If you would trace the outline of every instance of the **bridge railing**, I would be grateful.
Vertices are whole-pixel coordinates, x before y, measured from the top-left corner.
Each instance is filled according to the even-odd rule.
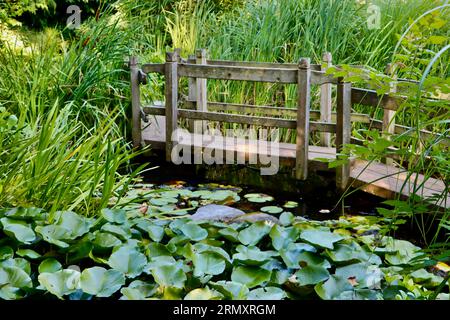
[[[165,116],[165,137],[166,159],[170,161],[171,151],[177,141],[171,141],[172,133],[178,126],[178,118],[184,118],[191,122],[191,130],[199,134],[206,130],[207,121],[213,121],[281,128],[296,129],[296,150],[295,173],[297,179],[306,180],[308,171],[308,153],[310,132],[318,131],[321,135],[321,145],[331,148],[330,133],[335,133],[336,155],[341,152],[344,144],[362,142],[351,137],[352,122],[370,123],[373,127],[386,132],[397,133],[407,131],[407,127],[395,125],[393,118],[402,101],[401,97],[393,97],[387,94],[381,96],[372,90],[352,87],[352,83],[347,83],[326,73],[324,69],[331,65],[331,54],[327,53],[323,56],[323,65],[311,64],[309,58],[301,58],[298,64],[285,63],[242,62],[207,59],[205,50],[199,50],[195,56],[191,56],[187,59],[181,59],[179,50],[166,53],[166,63],[143,64],[139,67],[137,59],[133,56],[130,60],[131,78],[133,141],[135,147],[141,146],[141,113]],[[216,102],[207,101],[207,79],[264,82],[297,85],[297,108],[285,108],[269,106]],[[145,83],[147,73],[159,73],[165,75],[165,106],[142,107],[140,100],[140,84]],[[365,114],[352,113],[351,109],[353,104],[358,104],[383,108],[385,114],[383,120],[376,120]],[[347,186],[350,173],[349,164],[337,168],[336,175],[337,184],[341,189]],[[311,89],[313,85],[320,86],[320,111],[311,110]],[[179,80],[182,76],[189,79],[189,94],[186,101],[179,100]],[[336,86],[336,112],[332,112],[331,86]],[[259,116],[242,114],[223,113],[223,111],[257,114]],[[292,119],[278,118],[274,116],[286,116]]]

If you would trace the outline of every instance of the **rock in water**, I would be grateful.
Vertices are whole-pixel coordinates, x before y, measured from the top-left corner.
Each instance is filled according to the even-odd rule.
[[[207,205],[199,208],[191,217],[192,220],[199,220],[220,221],[229,221],[246,214],[243,211],[229,206],[212,204]]]
[[[263,213],[259,213],[257,212],[255,213],[251,213],[239,216],[233,219],[231,222],[250,222],[265,221],[269,221],[275,224],[280,224],[279,220],[275,217],[271,215]]]

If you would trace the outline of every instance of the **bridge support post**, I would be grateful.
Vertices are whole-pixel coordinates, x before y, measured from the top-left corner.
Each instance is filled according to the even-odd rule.
[[[390,139],[390,135],[394,134],[395,132],[395,117],[396,111],[391,110],[387,109],[384,109],[383,114],[382,132],[384,133],[387,139]],[[393,75],[394,81],[396,78],[395,74],[394,76],[393,74],[394,70],[391,64],[388,64],[386,68],[386,72],[384,72],[388,75]],[[390,93],[395,93],[397,90],[397,86],[395,82],[391,82],[393,83],[390,83]],[[383,157],[382,162],[386,164],[393,165],[393,161],[394,162],[392,158],[384,158]]]
[[[197,78],[188,78],[188,100],[191,101],[196,101],[197,99]],[[189,119],[188,120],[189,129],[191,133],[195,133],[194,130],[194,126],[195,120]],[[191,61],[196,59],[195,55],[189,55],[188,60],[192,60]]]
[[[344,144],[350,144],[351,134],[351,83],[347,83],[340,80],[337,86],[337,99],[336,122],[336,152],[337,156],[342,152]],[[347,163],[337,167],[336,170],[336,185],[339,190],[344,191],[348,184],[350,173],[350,165],[348,161]]]
[[[321,85],[320,92],[320,121],[326,123],[331,123],[332,105],[332,86],[330,82],[325,84]],[[323,72],[332,65],[332,54],[329,52],[324,52],[322,59],[322,64],[325,66],[321,68]],[[329,132],[324,132],[320,134],[321,144],[322,146],[329,147],[331,146],[331,136]]]
[[[198,111],[207,112],[207,78],[196,78],[196,85],[197,88],[196,93],[196,106]],[[207,131],[208,122],[204,120],[202,121],[194,121],[194,133],[202,134]],[[196,51],[196,64],[205,65],[207,64],[207,53],[205,49],[200,49]]]
[[[171,153],[173,148],[177,142],[172,140],[172,136],[173,132],[177,129],[177,121],[178,89],[178,72],[179,50],[175,50],[174,52],[166,52],[165,75],[165,107],[166,129],[166,161],[171,161]]]
[[[298,180],[306,180],[308,173],[308,158],[309,136],[310,101],[311,79],[310,58],[301,58],[299,62],[298,71],[298,89],[297,119],[296,142],[296,160],[295,175]]]
[[[131,93],[132,115],[132,135],[133,147],[137,148],[141,146],[142,133],[141,132],[141,120],[140,97],[139,72],[138,65],[138,60],[136,56],[131,56],[129,63],[130,71]]]

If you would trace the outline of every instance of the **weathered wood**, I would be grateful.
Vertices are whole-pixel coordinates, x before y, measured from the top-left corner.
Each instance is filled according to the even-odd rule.
[[[310,105],[311,75],[310,62],[309,58],[303,58],[299,60],[298,77],[298,86],[297,90],[298,96],[297,121],[296,136],[296,158],[295,175],[298,180],[306,180],[308,173],[307,161],[308,157],[309,137],[309,117]]]
[[[207,78],[197,78],[196,85],[196,107],[198,111],[206,112],[208,111],[207,106]],[[205,49],[201,49],[196,51],[196,65],[206,65],[206,61],[207,55]],[[208,121],[195,121],[194,124],[194,133],[202,133],[207,131],[208,127]]]
[[[157,73],[164,74],[165,72],[165,64],[163,63],[151,63],[147,64],[143,64],[142,67],[142,71],[145,73]]]
[[[132,133],[133,147],[137,148],[141,146],[141,116],[140,99],[140,95],[139,76],[138,61],[137,57],[132,56],[134,57],[130,57],[130,71],[131,93],[132,115]]]
[[[401,97],[393,97],[386,94],[379,96],[376,91],[372,90],[357,88],[352,88],[351,96],[351,100],[352,104],[359,104],[376,107],[382,107],[383,109],[387,109],[391,110],[396,111],[401,104],[405,99]]]
[[[332,106],[331,93],[332,95],[332,86],[329,82],[325,84],[321,85],[320,94],[320,121],[323,122],[327,122],[327,123],[331,122]],[[331,67],[332,63],[332,56],[330,52],[324,53],[322,58],[324,67],[322,71],[326,70],[327,68]],[[331,147],[331,137],[330,133],[322,133],[320,136],[322,146]]]
[[[177,118],[178,114],[177,110],[178,100],[178,78],[177,73],[179,56],[177,51],[173,52],[166,52],[165,77],[165,95],[166,103],[165,101],[166,131],[166,161],[171,161],[171,152],[176,143],[172,141],[172,134],[177,128]]]
[[[181,77],[194,77],[198,78],[202,77],[210,79],[235,80],[240,81],[266,82],[277,83],[292,84],[297,83],[298,71],[293,69],[273,68],[245,67],[230,66],[208,65],[180,64],[178,74]],[[311,84],[337,83],[337,80],[330,75],[326,75],[324,72],[318,71],[312,71],[310,77]]]
[[[351,91],[352,93],[351,83],[346,83],[342,82],[337,85],[337,100],[336,143],[336,151],[337,155],[342,152],[344,144],[350,144],[351,134],[351,122],[350,118],[351,106]],[[336,186],[341,190],[345,190],[348,184],[350,172],[349,162],[336,168]]]
[[[382,130],[384,134],[385,132],[385,137],[390,140],[390,136],[395,133],[395,117],[396,111],[391,110],[387,109],[383,109],[383,119]],[[396,88],[396,84],[397,83],[394,82],[390,83],[390,93],[394,93],[397,91]],[[382,162],[388,164],[393,165],[394,162],[392,158],[387,158],[387,157],[382,159]]]
[[[188,100],[196,102],[197,98],[197,79],[195,78],[188,78]],[[190,132],[194,132],[195,129],[194,124],[195,122],[192,120],[188,120],[188,124]],[[196,55],[192,55],[187,59],[193,61],[193,63],[196,63],[195,56]]]

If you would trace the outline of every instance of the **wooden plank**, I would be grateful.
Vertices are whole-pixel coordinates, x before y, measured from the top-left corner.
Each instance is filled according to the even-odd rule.
[[[297,122],[296,135],[296,158],[295,175],[298,180],[306,180],[308,173],[308,158],[309,136],[309,117],[310,105],[311,75],[310,62],[309,58],[303,58],[299,60],[298,77],[298,86],[297,90],[298,94]]]
[[[320,92],[320,122],[326,122],[331,123],[332,105],[332,86],[329,82],[325,84],[321,85]],[[323,54],[322,60],[324,65],[324,70],[332,66],[332,56],[330,52],[327,52]],[[320,138],[322,146],[331,147],[331,137],[330,133],[321,133]]]
[[[371,90],[358,88],[352,88],[351,96],[351,100],[352,104],[360,104],[369,106],[378,107],[378,106],[382,108],[391,110],[396,111],[401,104],[405,99],[398,97],[392,97],[386,94],[379,97],[375,90]]]
[[[188,78],[188,100],[196,102],[197,98],[197,79],[195,78]],[[194,124],[195,122],[191,120],[188,121],[189,130],[193,133],[195,129]],[[189,59],[192,59],[194,64],[195,62],[196,64],[195,55],[191,55],[193,56],[189,56]]]
[[[196,109],[199,111],[206,112],[208,111],[207,106],[207,78],[197,78],[196,85],[197,85],[196,90],[197,88],[196,99]],[[208,121],[195,121],[194,124],[194,132],[200,134],[207,131],[208,127]],[[196,52],[196,65],[206,65],[206,49],[201,49]]]
[[[142,67],[143,72],[148,74],[149,73],[157,73],[164,74],[165,72],[165,64],[163,63],[150,63],[148,64],[143,64]]]
[[[378,163],[370,163],[359,159],[354,165],[351,172],[351,178],[354,180],[352,184],[360,187],[365,191],[386,198],[392,198],[399,194],[405,197],[409,197],[414,193],[423,198],[429,199],[435,195],[445,192],[445,184],[438,179],[430,178],[424,182],[425,178],[423,175],[414,175],[407,179],[408,175],[404,169],[400,169],[389,165]],[[440,200],[436,205],[445,208],[450,208],[450,195]],[[417,184],[413,182],[417,179]]]
[[[141,116],[140,99],[140,95],[139,76],[138,61],[137,57],[132,56],[134,57],[130,57],[130,70],[131,92],[132,116],[132,133],[133,147],[136,148],[141,146]]]
[[[171,161],[171,152],[176,143],[171,141],[172,134],[177,128],[177,120],[178,114],[177,110],[178,100],[178,77],[177,73],[178,65],[178,60],[179,56],[177,51],[173,52],[166,52],[165,77],[165,96],[166,100],[165,105],[166,127],[166,161]]]
[[[351,123],[350,119],[351,105],[351,94],[352,90],[351,83],[346,83],[340,82],[337,87],[337,118],[336,141],[336,153],[338,154],[342,152],[344,144],[350,144],[351,134]],[[337,188],[344,191],[348,184],[350,172],[350,168],[349,163],[336,167],[336,182]]]

